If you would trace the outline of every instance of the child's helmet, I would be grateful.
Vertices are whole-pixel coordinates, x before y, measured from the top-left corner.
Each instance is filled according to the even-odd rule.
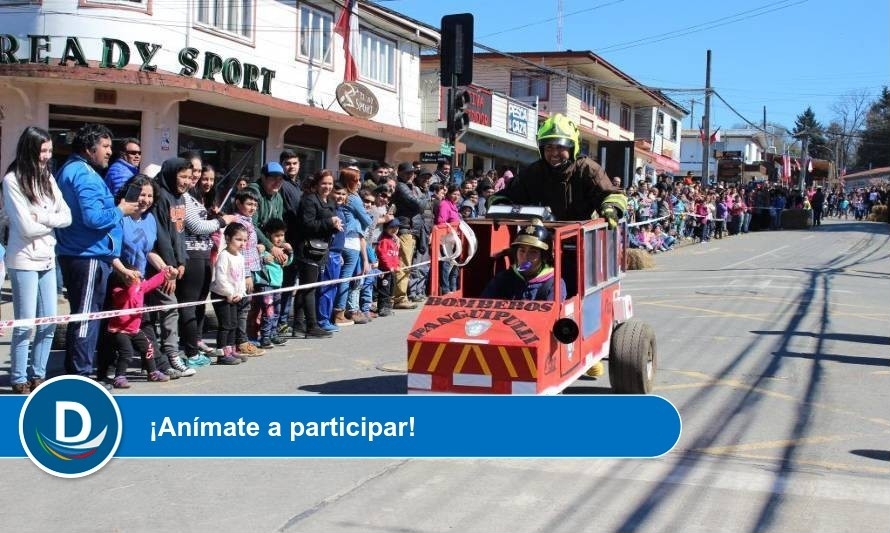
[[[536,248],[546,252],[550,250],[550,232],[545,228],[541,219],[536,218],[531,220],[529,225],[525,226],[518,234],[510,246],[514,246],[524,245]]]

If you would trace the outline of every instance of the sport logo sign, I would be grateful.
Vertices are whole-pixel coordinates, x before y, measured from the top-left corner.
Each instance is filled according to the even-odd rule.
[[[64,478],[76,478],[88,475],[100,469],[112,458],[118,447],[122,433],[122,422],[120,410],[110,393],[100,384],[88,378],[79,376],[62,376],[47,381],[26,399],[19,420],[19,434],[24,449],[28,456],[39,468],[52,475]]]

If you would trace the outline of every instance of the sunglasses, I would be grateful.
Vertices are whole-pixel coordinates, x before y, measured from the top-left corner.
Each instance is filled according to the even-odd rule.
[[[128,155],[140,155],[142,154],[141,150],[128,150],[124,152]]]

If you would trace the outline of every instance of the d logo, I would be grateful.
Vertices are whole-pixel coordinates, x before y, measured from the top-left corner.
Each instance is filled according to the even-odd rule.
[[[122,431],[121,414],[112,396],[99,384],[87,378],[78,376],[62,376],[48,381],[29,396],[24,405],[19,421],[20,438],[25,451],[31,460],[42,470],[58,477],[73,478],[89,475],[104,466],[114,454],[119,444]]]

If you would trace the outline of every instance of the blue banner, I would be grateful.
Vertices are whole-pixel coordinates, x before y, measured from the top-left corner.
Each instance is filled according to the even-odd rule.
[[[659,396],[564,395],[547,397],[529,396],[267,396],[124,395],[112,397],[120,412],[119,446],[111,451],[114,457],[223,458],[276,457],[655,457],[667,453],[677,442],[682,428],[679,414],[673,405]],[[0,457],[25,457],[18,424],[25,397],[4,397],[0,399]],[[28,450],[47,448],[62,465],[86,445],[61,445],[75,440],[80,419],[90,418],[83,409],[69,414],[69,427],[54,441],[53,426],[47,426]],[[80,432],[85,442],[90,431],[102,429],[99,418],[93,416],[89,429]],[[35,421],[53,415],[47,406],[43,414],[35,412]],[[115,421],[113,412],[103,419]]]

